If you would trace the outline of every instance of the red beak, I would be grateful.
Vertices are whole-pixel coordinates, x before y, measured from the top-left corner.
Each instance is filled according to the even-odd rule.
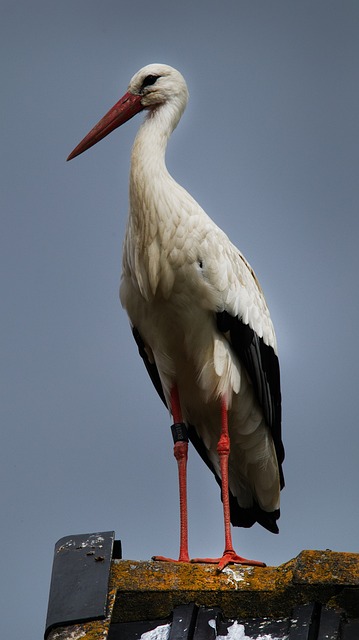
[[[137,95],[127,92],[107,113],[94,127],[76,147],[70,154],[66,160],[70,160],[79,155],[98,142],[115,129],[133,117],[144,108],[141,103],[142,95]]]

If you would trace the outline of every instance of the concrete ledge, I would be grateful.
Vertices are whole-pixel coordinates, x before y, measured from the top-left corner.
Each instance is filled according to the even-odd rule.
[[[352,616],[359,616],[359,554],[324,551],[304,551],[294,559],[278,567],[248,567],[233,565],[219,573],[214,565],[190,564],[171,564],[159,562],[143,562],[124,560],[114,561],[111,569],[113,582],[116,587],[116,595],[111,622],[128,622],[141,619],[162,618],[169,616],[174,606],[192,602],[206,607],[219,606],[226,617],[262,617],[289,616],[294,606],[313,601],[342,609]]]
[[[49,634],[47,640],[106,640],[111,624],[144,620],[154,620],[169,617],[176,606],[192,603],[206,607],[220,607],[226,618],[289,618],[295,606],[315,602],[340,612],[345,619],[359,618],[359,554],[324,551],[303,551],[295,559],[277,567],[248,567],[233,565],[219,573],[215,565],[189,564],[184,563],[176,564],[148,561],[112,560],[111,564],[106,619],[55,628]]]

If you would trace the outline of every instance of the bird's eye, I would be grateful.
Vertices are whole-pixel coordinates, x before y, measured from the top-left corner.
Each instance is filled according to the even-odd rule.
[[[159,76],[155,75],[148,75],[144,80],[141,86],[141,93],[145,87],[152,85],[155,83]]]

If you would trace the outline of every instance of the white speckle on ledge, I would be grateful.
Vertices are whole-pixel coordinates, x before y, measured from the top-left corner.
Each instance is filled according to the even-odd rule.
[[[171,626],[169,622],[168,624],[162,625],[161,625],[150,631],[146,632],[141,635],[141,640],[168,640]]]
[[[266,634],[258,636],[257,635],[255,639],[251,636],[247,636],[245,633],[245,629],[244,625],[235,621],[228,629],[228,634],[225,636],[217,636],[216,640],[287,640],[287,636],[280,638],[273,636],[270,634]]]
[[[250,567],[243,567],[236,569],[232,569],[228,566],[223,569],[222,573],[228,576],[228,582],[235,586],[237,589],[239,583],[245,581],[246,577],[254,570]]]

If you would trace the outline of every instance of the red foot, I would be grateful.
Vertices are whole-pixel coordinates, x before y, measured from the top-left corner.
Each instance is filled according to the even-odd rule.
[[[266,567],[265,563],[259,561],[246,559],[238,555],[232,550],[230,551],[225,551],[221,558],[195,558],[190,561],[194,563],[199,563],[218,564],[218,570],[221,571],[229,564],[240,564],[244,565]]]
[[[167,562],[171,563],[175,563],[190,562],[190,559],[188,555],[182,557],[180,556],[178,560],[173,559],[161,556],[152,556],[152,560],[157,561]]]

